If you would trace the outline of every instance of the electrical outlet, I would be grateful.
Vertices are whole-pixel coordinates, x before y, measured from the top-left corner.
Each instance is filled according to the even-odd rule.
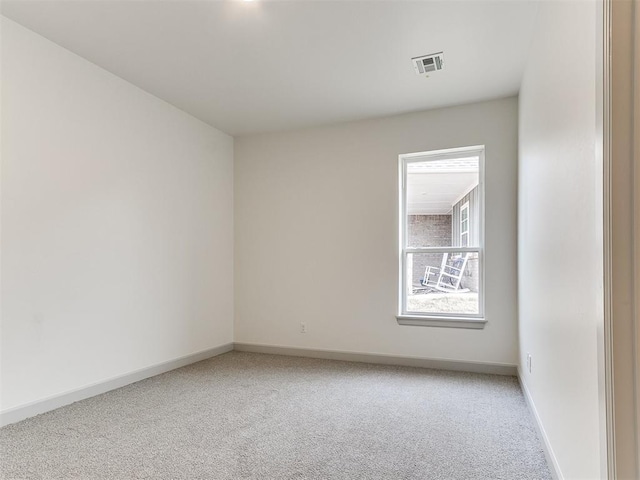
[[[527,369],[530,374],[532,371],[532,358],[531,354],[527,353]]]
[[[307,328],[306,323],[302,322],[300,324],[300,332],[303,333],[307,333]]]

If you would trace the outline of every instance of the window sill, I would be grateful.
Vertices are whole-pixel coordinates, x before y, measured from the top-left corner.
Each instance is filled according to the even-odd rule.
[[[483,318],[451,317],[420,316],[418,315],[397,315],[396,317],[399,325],[435,327],[455,328],[476,329],[483,329],[487,321]]]

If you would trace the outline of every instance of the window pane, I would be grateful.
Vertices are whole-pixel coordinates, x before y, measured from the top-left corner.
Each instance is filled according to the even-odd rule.
[[[407,276],[406,285],[406,313],[439,314],[479,314],[479,257],[478,252],[455,252],[453,253],[429,253],[407,254],[406,269]]]
[[[407,247],[461,246],[461,232],[467,230],[470,234],[466,243],[479,247],[479,227],[474,219],[479,218],[474,212],[480,207],[478,198],[479,180],[479,156],[465,158],[433,160],[408,163],[406,169],[406,201]]]

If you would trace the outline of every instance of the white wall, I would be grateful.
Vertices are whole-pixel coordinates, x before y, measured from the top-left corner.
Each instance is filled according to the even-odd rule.
[[[541,2],[535,35],[520,94],[519,165],[519,317],[520,365],[526,365],[526,353],[532,354],[532,374],[522,367],[524,378],[562,475],[568,479],[600,478],[597,329],[602,323],[602,204],[601,196],[602,172],[595,154],[596,86],[596,2]]]
[[[2,409],[5,410],[168,360],[233,341],[233,139],[7,19],[2,19],[2,269],[2,355]]]
[[[517,363],[516,271],[517,98],[499,100],[425,112],[297,131],[236,138],[235,175],[235,312],[235,341],[248,343],[509,364]],[[486,144],[486,316],[488,323],[484,330],[399,326],[396,321],[398,269],[397,243],[398,201],[398,154],[480,144]],[[300,334],[300,321],[307,322],[308,333]]]

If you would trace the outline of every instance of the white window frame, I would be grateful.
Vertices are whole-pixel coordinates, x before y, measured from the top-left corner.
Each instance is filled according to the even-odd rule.
[[[399,219],[398,230],[399,234],[398,253],[399,258],[398,283],[398,313],[396,317],[399,325],[409,325],[482,329],[486,323],[484,312],[484,280],[485,276],[484,259],[484,223],[485,219],[484,200],[484,167],[485,149],[484,145],[472,146],[399,155]],[[479,243],[478,247],[430,247],[416,248],[408,246],[407,186],[407,168],[409,164],[427,161],[454,159],[474,155],[479,157],[478,212],[478,224]],[[462,253],[464,252],[477,253],[479,262],[478,297],[479,309],[477,314],[457,314],[453,315],[445,313],[424,313],[408,312],[406,306],[407,276],[407,258],[408,254],[433,253]]]
[[[461,206],[460,211],[460,227],[459,225],[460,231],[459,236],[460,246],[468,247],[469,243],[470,220],[469,213],[469,202],[467,201]],[[466,230],[463,231],[463,221],[466,219],[463,219],[463,213],[466,209],[467,214],[466,221]],[[464,244],[463,239],[463,235],[466,235],[466,245]]]

